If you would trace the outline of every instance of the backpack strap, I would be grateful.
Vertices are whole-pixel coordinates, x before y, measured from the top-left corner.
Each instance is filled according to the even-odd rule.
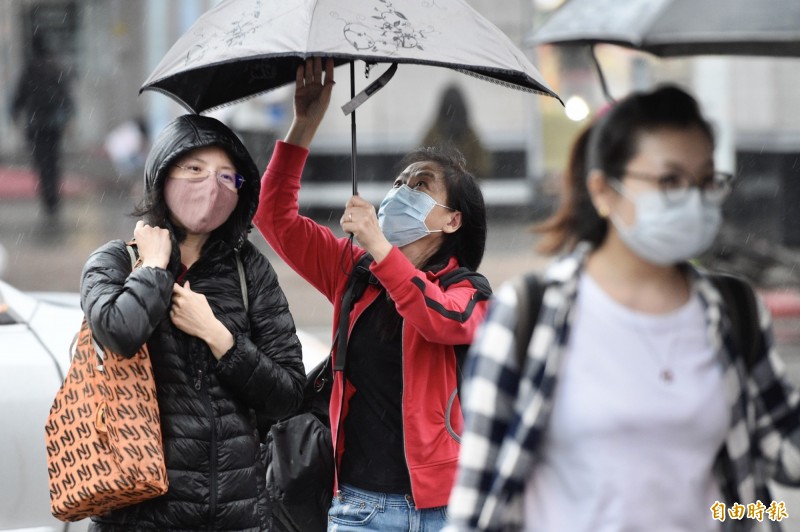
[[[748,371],[752,370],[764,348],[764,340],[760,328],[757,302],[753,290],[744,280],[729,274],[711,274],[709,277],[721,296],[731,324],[731,330],[734,347],[737,353],[733,356],[740,356],[744,358],[745,366]]]
[[[441,276],[439,280],[440,286],[445,289],[451,285],[464,280],[468,280],[481,295],[480,300],[488,299],[491,296],[492,292],[489,282],[483,275],[464,267],[460,267]],[[463,379],[463,368],[466,361],[468,352],[471,344],[453,345],[456,361],[456,369],[457,393],[460,399]]]
[[[517,294],[517,322],[514,333],[516,348],[516,361],[521,374],[526,355],[528,345],[531,338],[539,315],[545,288],[536,274],[529,273],[519,276],[511,281],[513,287]],[[457,387],[459,398],[463,380],[462,371],[466,350],[462,352],[459,348],[470,346],[455,346],[457,363]]]
[[[544,286],[535,273],[529,273],[513,279],[512,284],[517,294],[517,321],[514,333],[515,337],[517,366],[522,374],[527,353],[527,349],[540,313],[544,291]]]
[[[247,285],[244,268],[239,252],[235,252],[235,257],[237,265],[237,269],[239,277],[241,293],[244,305],[245,311],[247,314],[249,311],[249,302]]]
[[[131,261],[131,267],[133,271],[136,266],[138,259],[138,255],[137,248],[134,248],[135,242],[131,242],[133,243],[126,244],[126,248],[129,254]]]
[[[374,258],[368,253],[362,256],[350,272],[342,299],[337,328],[336,338],[334,342],[337,346],[337,355],[333,369],[335,371],[343,371],[345,367],[348,339],[348,333],[350,322],[350,312],[352,308],[353,302],[358,300],[363,294],[370,279],[371,272],[369,268]]]

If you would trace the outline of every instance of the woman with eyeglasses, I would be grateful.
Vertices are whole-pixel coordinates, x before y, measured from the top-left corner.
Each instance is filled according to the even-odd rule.
[[[271,515],[265,484],[265,468],[258,423],[279,419],[295,411],[301,401],[305,377],[301,348],[287,303],[271,264],[246,238],[259,200],[260,179],[255,163],[234,133],[215,118],[186,114],[169,123],[154,142],[145,169],[145,197],[135,213],[141,217],[133,230],[139,265],[132,269],[131,258],[123,240],[111,241],[93,253],[84,267],[81,284],[81,303],[95,337],[103,345],[124,356],[131,356],[146,342],[156,381],[169,488],[165,495],[94,518],[90,531],[173,530],[271,530]]]
[[[352,270],[368,252],[373,259],[364,275],[370,276],[365,291],[351,307],[345,353],[335,343],[334,363],[347,356],[344,371],[335,371],[330,404],[331,431],[337,467],[335,494],[328,515],[328,531],[372,530],[381,532],[442,529],[446,521],[446,505],[456,472],[462,420],[458,395],[458,360],[460,348],[469,343],[485,313],[490,292],[488,281],[476,271],[483,257],[486,238],[486,216],[481,190],[460,156],[434,150],[416,150],[403,159],[378,210],[358,195],[349,198],[339,222],[342,232],[353,234],[358,244],[299,214],[298,192],[309,147],[328,106],[333,86],[333,60],[328,60],[324,67],[318,58],[298,67],[294,102],[295,116],[284,143],[278,141],[263,179],[260,205],[253,222],[282,259],[330,300],[334,307],[334,337],[342,315],[342,298]]]
[[[624,98],[576,140],[565,178],[562,202],[555,215],[540,226],[544,252],[566,251],[540,278],[544,296],[532,336],[517,338],[520,292],[512,282],[500,288],[490,306],[489,316],[471,348],[465,373],[465,428],[457,482],[450,499],[451,530],[613,532],[655,530],[686,531],[752,530],[759,521],[779,521],[791,512],[769,496],[767,478],[795,484],[800,480],[800,396],[787,380],[773,345],[769,316],[762,304],[726,296],[717,277],[688,261],[708,250],[721,226],[721,205],[731,189],[731,176],[714,169],[712,131],[692,97],[678,88],[668,86]],[[741,295],[751,290],[741,281]]]

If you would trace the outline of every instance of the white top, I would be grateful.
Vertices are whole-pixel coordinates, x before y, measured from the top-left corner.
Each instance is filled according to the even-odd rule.
[[[610,298],[587,274],[581,275],[572,330],[563,359],[541,461],[534,468],[525,488],[526,532],[719,531],[721,523],[712,519],[711,505],[721,497],[712,472],[713,461],[724,441],[730,421],[720,363],[709,345],[702,303],[694,291],[687,304],[673,312],[655,315],[633,311]],[[670,373],[671,380],[663,378],[664,369]]]

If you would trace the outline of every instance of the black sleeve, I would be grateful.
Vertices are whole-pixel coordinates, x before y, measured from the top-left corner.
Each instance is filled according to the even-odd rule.
[[[115,239],[92,253],[83,268],[80,291],[82,308],[94,335],[101,344],[124,356],[132,356],[146,342],[159,322],[167,317],[174,282],[171,274],[166,270],[159,268],[140,268],[132,272],[130,256],[124,242]]]
[[[284,294],[278,283],[277,275],[268,260],[254,248],[246,248],[243,257],[248,287],[250,334],[235,333],[235,346],[220,359],[216,369],[219,379],[226,387],[237,391],[237,396],[264,417],[271,419],[280,419],[294,412],[301,404],[305,377],[301,345],[296,333],[295,325]]]

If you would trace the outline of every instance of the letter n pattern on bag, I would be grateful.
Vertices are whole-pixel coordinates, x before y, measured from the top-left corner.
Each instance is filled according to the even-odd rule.
[[[165,493],[168,485],[164,458],[155,383],[146,345],[130,359],[107,351],[105,360],[100,359],[85,318],[78,337],[74,356],[64,383],[55,398],[45,427],[52,514],[63,521],[74,521],[140,502]]]

